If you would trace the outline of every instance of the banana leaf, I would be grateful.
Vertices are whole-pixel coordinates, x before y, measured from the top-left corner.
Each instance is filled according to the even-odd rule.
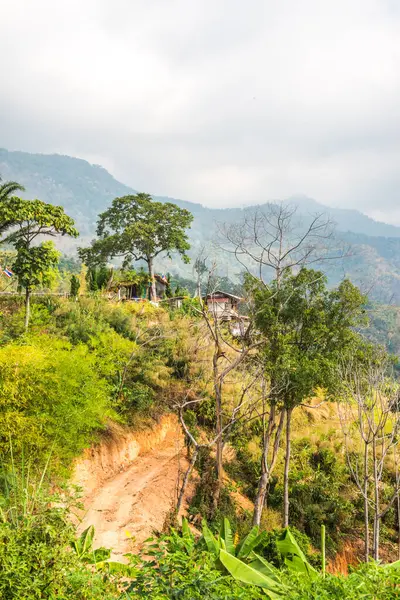
[[[93,541],[95,532],[94,526],[92,525],[85,529],[82,533],[78,539],[72,542],[72,546],[79,558],[81,558],[88,554],[92,552]]]
[[[205,541],[209,552],[213,554],[217,559],[220,551],[220,545],[219,540],[217,540],[206,524],[205,519],[202,522],[202,531],[203,537]]]
[[[190,530],[188,522],[186,518],[184,517],[183,516],[182,523],[182,533],[183,537],[187,537],[193,539],[193,535],[191,531]]]
[[[229,521],[225,516],[221,524],[220,535],[221,538],[224,542],[226,551],[231,554],[235,555],[235,545],[234,545],[232,532]]]
[[[245,558],[249,556],[253,549],[257,547],[264,537],[264,533],[260,534],[258,526],[254,526],[243,540],[239,545],[236,554],[238,558]]]
[[[244,583],[256,586],[262,588],[265,593],[273,600],[277,600],[283,597],[284,593],[284,588],[278,583],[271,578],[247,565],[239,559],[225,551],[221,549],[220,554],[220,561],[232,576],[235,579]]]
[[[255,559],[248,565],[250,566],[257,571],[258,571],[269,577],[275,581],[280,582],[280,578],[278,569],[271,564],[262,557],[254,553]]]
[[[289,529],[286,529],[281,538],[276,541],[277,548],[284,558],[285,565],[291,570],[298,573],[303,573],[308,575],[310,579],[314,579],[318,576],[318,572],[308,562],[306,558]]]

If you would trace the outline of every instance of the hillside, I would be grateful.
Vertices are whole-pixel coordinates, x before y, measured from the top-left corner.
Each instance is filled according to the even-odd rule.
[[[38,197],[48,202],[62,205],[76,221],[81,234],[78,245],[85,245],[94,235],[97,215],[107,207],[114,197],[134,193],[133,189],[119,182],[101,166],[90,164],[83,160],[67,156],[32,154],[21,152],[11,152],[0,148],[0,173],[3,179],[17,180],[26,187],[26,198]],[[299,205],[299,212],[304,214],[327,212],[336,223],[339,237],[352,246],[351,257],[341,265],[328,265],[327,274],[333,284],[346,275],[367,291],[375,301],[400,303],[400,227],[378,222],[355,210],[328,208],[305,196],[294,196],[286,201]],[[192,247],[191,254],[193,258],[202,246],[206,246],[209,257],[216,255],[220,274],[235,280],[239,273],[238,265],[233,258],[215,250],[212,243],[215,238],[218,223],[241,221],[245,208],[216,209],[189,202],[166,197],[154,197],[162,201],[171,201],[191,211],[195,217],[190,234]],[[160,261],[158,267],[185,277],[192,275],[192,268],[182,263],[165,259]],[[77,242],[63,240],[64,252],[74,252]]]

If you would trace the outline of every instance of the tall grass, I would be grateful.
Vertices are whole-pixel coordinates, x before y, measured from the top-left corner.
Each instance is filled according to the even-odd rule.
[[[16,467],[12,442],[10,439],[10,463],[2,466],[0,473],[0,518],[3,523],[8,523],[16,527],[23,521],[32,517],[43,503],[44,497],[44,483],[47,474],[52,453],[52,449],[49,453],[46,463],[39,474],[33,475],[31,463],[26,462],[23,449],[20,462],[20,469]]]

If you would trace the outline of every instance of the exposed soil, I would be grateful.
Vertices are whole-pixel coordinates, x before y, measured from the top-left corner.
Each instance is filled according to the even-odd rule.
[[[177,476],[187,465],[183,446],[183,437],[175,420],[168,419],[152,430],[127,436],[124,443],[113,433],[110,440],[101,445],[94,453],[92,457],[88,456],[77,466],[78,482],[87,484],[83,488],[88,492],[84,498],[85,512],[79,527],[80,532],[90,525],[95,527],[95,547],[113,548],[113,559],[121,560],[125,553],[137,550],[144,541],[156,531],[160,531],[176,496]],[[110,455],[114,460],[114,473],[110,475]],[[120,462],[126,455],[131,456],[131,461],[122,461],[122,471]],[[127,447],[130,443],[137,450],[132,454]],[[104,464],[109,477],[101,477]],[[120,445],[117,453],[115,446],[116,442]],[[193,492],[189,488],[188,497]]]

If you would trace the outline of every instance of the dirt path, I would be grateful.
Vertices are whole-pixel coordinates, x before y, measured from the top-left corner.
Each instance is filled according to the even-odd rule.
[[[161,530],[167,513],[171,507],[176,491],[178,471],[186,466],[184,455],[175,436],[169,435],[160,446],[139,456],[132,465],[122,472],[107,480],[85,500],[86,513],[79,527],[80,532],[90,525],[95,526],[95,547],[113,548],[113,558],[121,561],[122,555],[138,548],[143,541],[152,535],[153,531]]]

